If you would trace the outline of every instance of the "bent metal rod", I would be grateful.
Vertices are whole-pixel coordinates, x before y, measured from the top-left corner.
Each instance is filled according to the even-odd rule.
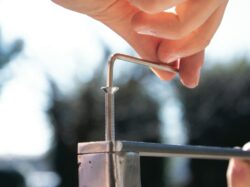
[[[121,60],[133,63],[142,65],[147,66],[151,68],[155,68],[157,69],[175,73],[178,73],[178,70],[164,63],[158,63],[138,58],[122,54],[114,54],[110,59],[108,63],[107,74],[106,87],[102,87],[102,91],[103,89],[105,93],[105,140],[108,141],[114,141],[115,139],[115,133],[114,106],[114,95],[119,88],[113,86],[113,74],[114,64],[117,60]]]
[[[164,157],[169,156],[182,156],[190,158],[211,159],[228,159],[234,157],[245,159],[250,159],[250,152],[246,151],[238,150],[230,148],[215,147],[199,146],[184,146],[174,145],[154,144],[139,142],[130,143],[125,141],[121,144],[119,144],[119,141],[115,141],[115,130],[114,107],[114,94],[119,88],[113,86],[113,74],[114,64],[117,60],[121,60],[137,64],[143,65],[148,67],[166,71],[174,73],[178,73],[178,69],[176,69],[164,63],[158,63],[134,57],[122,54],[114,54],[110,59],[108,63],[107,74],[106,87],[102,87],[105,93],[105,142],[110,142],[116,146],[108,149],[115,152],[124,151],[126,146],[126,151],[131,151],[140,153],[141,156],[153,156],[151,157],[160,156]],[[117,149],[117,145],[123,146],[123,150],[112,150]]]

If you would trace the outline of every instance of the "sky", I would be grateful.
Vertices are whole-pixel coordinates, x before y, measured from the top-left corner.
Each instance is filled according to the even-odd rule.
[[[52,133],[49,122],[44,112],[48,108],[49,102],[48,98],[49,90],[44,74],[48,73],[63,87],[74,88],[74,84],[72,84],[72,74],[77,75],[80,79],[86,80],[93,75],[93,69],[103,57],[103,53],[99,43],[101,41],[110,47],[114,52],[126,53],[129,47],[127,43],[116,34],[101,24],[85,16],[62,8],[54,4],[48,0],[0,0],[0,24],[6,45],[18,37],[24,40],[25,46],[23,53],[9,65],[9,69],[7,73],[13,74],[13,77],[4,88],[0,97],[0,155],[38,156],[44,154],[48,150],[51,141]],[[243,0],[239,1],[230,1],[222,23],[218,31],[207,49],[207,55],[209,59],[218,59],[221,61],[250,54],[250,25],[247,20],[250,16],[250,1]],[[175,125],[179,119],[176,116],[177,120],[173,120],[171,125]],[[176,109],[176,114],[170,114],[173,116],[177,115],[179,109]],[[16,117],[11,117],[14,112]]]

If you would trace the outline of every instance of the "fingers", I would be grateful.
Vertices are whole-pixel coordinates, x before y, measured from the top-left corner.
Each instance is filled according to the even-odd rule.
[[[176,14],[167,12],[163,12],[156,14],[148,14],[142,11],[136,14],[132,21],[134,28],[138,33],[143,34],[151,35],[167,39],[175,39],[173,40],[179,39],[189,34],[195,30],[203,24],[215,11],[224,1],[220,0],[211,0],[207,1],[201,0],[187,0],[177,6],[176,10]],[[156,2],[154,1],[148,1],[145,2]]]
[[[181,39],[177,40],[163,40],[159,46],[158,51],[158,56],[161,61],[166,62],[171,62],[176,60],[177,59],[193,55],[205,49],[205,48],[209,43],[220,23],[223,15],[226,4],[222,5],[224,6],[219,7],[205,23],[195,31],[194,31],[189,35]]]
[[[241,160],[237,159],[231,159],[228,166],[227,173],[227,177],[228,187],[249,187],[250,181],[250,162],[248,161]],[[243,147],[243,150],[250,151],[250,142]]]
[[[173,63],[171,63],[172,66],[178,69],[179,69],[179,73],[180,79],[183,85],[189,88],[194,88],[199,84],[201,66],[203,65],[204,61],[204,50],[200,52],[198,52],[198,53],[188,57],[181,59],[181,61],[180,62],[176,61]],[[165,80],[170,80],[174,78],[176,74],[168,72],[155,69],[153,69],[154,72],[160,79]]]
[[[231,159],[229,163],[227,175],[228,181],[228,187],[249,187],[249,182],[250,182],[248,178],[250,176],[246,175],[249,173],[249,169],[250,169],[249,165],[243,161],[235,159]]]
[[[176,8],[176,14],[168,12],[162,12],[155,14],[148,14],[142,11],[138,12],[132,19],[132,25],[136,32],[143,35],[149,35],[162,39],[157,50],[158,59],[163,62],[170,63],[174,62],[181,58],[179,72],[181,82],[186,86],[190,88],[194,88],[199,84],[200,72],[201,67],[204,62],[204,50],[210,42],[211,39],[218,28],[222,19],[228,0],[213,0],[209,1],[197,0],[191,0],[177,1],[177,5],[171,0],[133,0],[132,3],[140,9],[150,13],[162,11],[159,7],[169,8],[178,5]],[[171,79],[176,75],[155,69],[154,72],[162,79],[167,80]]]
[[[176,75],[176,73],[169,72],[161,70],[155,69],[156,68],[152,68],[152,71],[162,80],[172,80]],[[179,61],[176,61],[169,64],[169,65],[177,69],[179,69]]]
[[[129,0],[133,5],[145,12],[152,13],[150,14],[160,12],[167,9],[171,8],[179,4],[180,3],[184,2],[186,0]]]
[[[204,50],[202,51],[197,53],[191,56],[181,59],[181,61],[179,71],[180,80],[182,83],[184,85],[189,88],[194,88],[199,84],[201,66],[203,65],[204,61]]]
[[[117,2],[116,0],[103,0],[99,1],[87,0],[50,0],[53,2],[65,8],[78,12],[90,15],[90,16],[94,15],[98,15],[99,13],[104,12]]]
[[[250,151],[250,142],[246,143],[243,147],[243,150],[246,151]]]

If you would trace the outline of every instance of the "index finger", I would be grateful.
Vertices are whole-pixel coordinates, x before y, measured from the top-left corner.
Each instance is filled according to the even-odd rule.
[[[186,0],[129,0],[133,5],[142,10],[145,12],[150,13],[155,13],[163,11],[167,9],[169,9],[176,6],[181,3],[185,1]]]

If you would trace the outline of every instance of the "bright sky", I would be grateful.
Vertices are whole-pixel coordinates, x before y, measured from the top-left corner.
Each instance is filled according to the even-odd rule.
[[[72,87],[72,73],[78,74],[81,77],[88,78],[92,73],[91,69],[95,67],[97,62],[102,59],[102,50],[98,44],[100,39],[111,47],[114,52],[126,52],[128,45],[118,36],[107,28],[85,16],[69,11],[55,5],[48,0],[0,0],[0,26],[7,43],[18,37],[22,38],[25,43],[25,52],[10,66],[10,70],[15,76],[5,87],[0,98],[0,155],[16,155],[37,156],[45,153],[48,149],[52,134],[49,128],[48,120],[42,111],[46,109],[48,104],[47,95],[49,89],[44,76],[44,71],[47,72],[56,79],[58,83],[67,87]],[[208,56],[213,59],[221,59],[230,58],[241,55],[250,54],[250,25],[247,20],[250,16],[250,1],[230,1],[222,25],[208,48]]]

